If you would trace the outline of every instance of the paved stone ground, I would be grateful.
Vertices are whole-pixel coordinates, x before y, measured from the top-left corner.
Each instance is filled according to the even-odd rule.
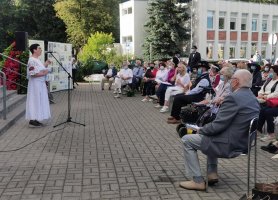
[[[120,99],[114,99],[111,91],[101,91],[99,85],[81,84],[72,93],[72,105],[71,114],[74,121],[85,123],[85,127],[70,123],[53,128],[55,124],[62,122],[67,119],[67,92],[54,93],[56,104],[51,105],[53,118],[44,128],[28,128],[27,123],[22,117],[15,125],[0,137],[0,151],[14,150],[46,135],[44,138],[20,150],[8,152],[0,152],[0,200],[39,200],[80,199],[84,200],[95,199],[174,199],[206,200],[238,199],[246,191],[247,161],[245,156],[233,159],[220,159],[219,164],[219,174],[221,178],[218,186],[210,187],[208,193],[204,192],[190,191],[179,188],[178,182],[186,179],[181,142],[175,131],[175,126],[165,123],[168,115],[159,113],[152,103],[144,103],[140,101],[142,97],[138,95],[134,97],[124,97]],[[278,162],[270,160],[271,155],[258,149],[258,177],[260,181],[272,181],[278,178]],[[200,152],[201,163],[204,171],[205,158]]]

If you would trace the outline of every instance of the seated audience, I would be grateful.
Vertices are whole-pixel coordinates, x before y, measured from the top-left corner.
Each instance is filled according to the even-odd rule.
[[[180,115],[181,107],[188,105],[186,104],[190,104],[193,102],[199,102],[205,98],[206,92],[205,88],[211,86],[211,85],[208,72],[209,68],[210,68],[207,62],[203,61],[198,67],[198,76],[195,82],[191,87],[191,90],[188,91],[184,94],[180,94],[175,96],[174,99],[171,114],[172,115],[168,118],[167,123],[172,124],[176,124],[180,123]]]
[[[261,68],[260,65],[256,63],[248,63],[248,67],[250,72],[251,72],[253,76],[252,85],[251,89],[254,95],[256,96],[258,95],[258,91],[259,91],[262,85],[262,79],[261,70],[260,72]]]
[[[267,76],[269,76],[269,72],[271,67],[271,64],[266,64],[264,67],[263,71],[262,72],[262,82],[265,83],[266,79],[267,81],[269,77]]]
[[[185,162],[185,166],[187,173],[191,180],[189,181],[180,182],[180,187],[193,190],[205,190],[205,182],[202,176],[197,154],[197,150],[201,150],[208,158],[208,183],[213,184],[218,182],[217,165],[217,158],[233,158],[239,156],[243,152],[247,151],[248,133],[250,122],[254,117],[258,117],[259,113],[260,107],[255,97],[249,88],[252,86],[252,75],[248,70],[240,69],[235,72],[235,73],[231,79],[231,85],[232,93],[225,98],[214,121],[205,125],[205,126],[199,129],[197,134],[190,134],[182,137],[183,147]]]
[[[136,60],[135,66],[134,67],[132,71],[133,71],[132,87],[133,90],[135,90],[139,91],[139,87],[140,87],[144,72],[144,68],[142,67],[141,62],[140,60]]]
[[[209,75],[212,87],[213,87],[214,90],[218,85],[220,81],[220,77],[219,72],[220,68],[216,63],[215,65],[211,65],[210,72],[209,70]]]
[[[183,61],[178,64],[177,71],[178,72],[176,76],[175,86],[167,88],[165,95],[164,105],[160,111],[162,113],[167,112],[169,109],[169,100],[171,96],[182,93],[186,92],[189,88],[191,83],[189,74],[188,74],[186,69],[186,65]]]
[[[167,80],[164,82],[160,83],[158,89],[157,87],[156,95],[158,99],[158,104],[154,107],[158,108],[161,108],[164,104],[165,97],[165,93],[168,87],[173,86],[175,82],[176,72],[177,71],[175,67],[175,64],[171,61],[169,61],[167,62],[168,68]]]
[[[123,62],[123,66],[122,68],[119,72],[115,79],[115,87],[114,94],[118,94],[114,97],[119,98],[121,93],[121,89],[122,87],[132,83],[133,74],[131,69],[128,68],[128,62],[126,61]]]
[[[148,68],[147,69],[143,78],[143,93],[144,99],[140,100],[143,102],[152,101],[154,101],[148,97],[154,94],[154,79],[155,81],[156,74],[158,70],[157,68],[158,68],[154,63],[150,63]]]
[[[104,89],[104,84],[105,82],[109,82],[109,90],[111,90],[111,87],[115,77],[117,74],[117,70],[114,64],[112,63],[109,67],[109,69],[107,70],[105,70],[104,74],[104,78],[102,78],[101,83],[101,87],[103,91]]]
[[[278,117],[278,107],[268,107],[266,104],[267,99],[274,98],[278,98],[278,75],[277,77],[278,71],[278,66],[276,65],[275,65],[271,67],[269,75],[270,79],[267,80],[258,93],[258,98],[257,96],[258,101],[262,104],[259,119],[258,126],[258,130],[261,134],[265,121],[267,124],[267,132],[268,134],[260,139],[262,141],[269,141],[275,139],[275,135],[274,130],[275,126],[274,125],[274,117]]]
[[[215,90],[215,96],[211,101],[207,100],[202,100],[204,101],[199,102],[199,104],[203,104],[208,105],[208,104],[217,105],[217,106],[222,104],[224,100],[224,98],[230,94],[231,92],[231,88],[230,81],[231,83],[231,78],[233,75],[234,74],[233,69],[232,67],[223,67],[220,71],[220,77],[221,81],[218,86]]]

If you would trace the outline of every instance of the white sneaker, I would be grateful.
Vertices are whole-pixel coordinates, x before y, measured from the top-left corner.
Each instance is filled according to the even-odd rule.
[[[118,94],[115,96],[113,97],[117,98],[120,98],[120,95]]]
[[[118,93],[121,94],[121,89],[118,89]]]
[[[163,107],[159,104],[155,105],[157,106],[153,106],[156,108],[160,108]]]
[[[261,138],[259,139],[264,142],[275,140],[275,135],[267,135]]]
[[[161,110],[159,111],[162,113],[168,112],[169,109],[168,106],[163,106]]]
[[[158,99],[157,95],[152,95],[148,97],[152,98],[150,99],[154,99],[157,100]]]
[[[113,92],[113,94],[117,94],[117,90],[116,88]]]
[[[141,100],[143,102],[147,102],[149,100],[145,98]]]
[[[147,101],[152,102],[153,102],[153,99],[150,99]]]

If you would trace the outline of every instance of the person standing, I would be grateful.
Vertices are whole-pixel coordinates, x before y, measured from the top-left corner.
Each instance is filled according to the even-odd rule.
[[[191,49],[191,52],[189,57],[188,66],[190,72],[193,69],[191,68],[196,68],[201,61],[201,55],[198,51],[197,53],[197,46],[194,45]]]
[[[27,71],[28,83],[27,95],[26,108],[26,113],[25,117],[29,122],[29,127],[41,127],[43,124],[40,122],[44,120],[50,119],[51,116],[49,103],[47,87],[45,83],[48,72],[47,66],[51,63],[48,59],[44,65],[39,59],[40,54],[41,56],[42,51],[41,47],[37,44],[32,44],[29,48],[32,54],[28,61],[28,67]]]

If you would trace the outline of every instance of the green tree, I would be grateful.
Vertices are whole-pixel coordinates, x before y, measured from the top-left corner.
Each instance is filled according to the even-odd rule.
[[[119,32],[118,23],[119,19],[118,12],[118,8],[119,0],[60,0],[55,3],[54,7],[57,12],[57,16],[63,20],[66,25],[67,29],[66,31],[69,38],[69,42],[73,43],[77,47],[82,47],[86,43],[89,36],[94,33],[98,31],[100,32],[111,33],[117,37],[119,36]]]
[[[109,58],[109,59],[114,56],[115,54],[115,50],[113,49],[113,45],[114,39],[112,35],[112,33],[108,34],[101,32],[95,32],[97,33],[91,35],[88,40],[88,41],[84,46],[78,55],[79,60],[84,63],[91,59],[105,61],[105,62],[109,62],[111,61],[107,59]]]
[[[158,59],[170,57],[174,52],[179,51],[179,44],[189,38],[188,30],[186,29],[184,23],[190,18],[186,11],[187,8],[177,4],[176,5],[176,1],[170,0],[163,0],[165,1],[157,0],[152,0],[149,4],[148,10],[149,18],[145,25],[147,34],[143,46],[144,55],[146,59]]]

